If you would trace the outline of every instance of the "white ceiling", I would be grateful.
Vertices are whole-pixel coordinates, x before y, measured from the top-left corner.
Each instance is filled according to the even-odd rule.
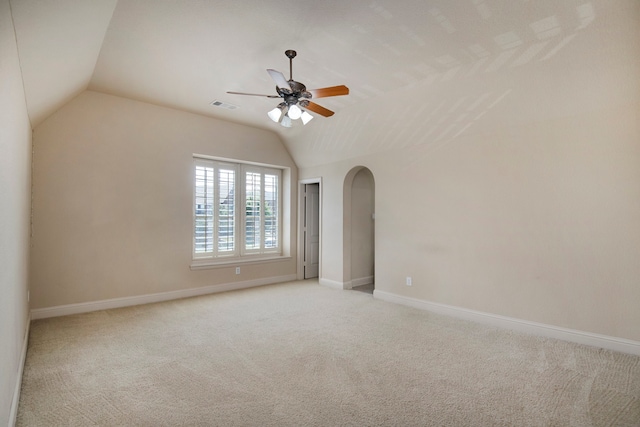
[[[277,131],[300,166],[311,165],[387,149],[453,139],[468,132],[568,116],[603,109],[640,101],[640,2],[636,0],[255,0],[240,1],[181,0],[10,0],[17,38],[28,109],[34,127],[84,89],[98,91]],[[286,48],[299,52],[293,64],[293,78],[313,88],[345,84],[352,90],[349,96],[319,99],[315,102],[337,112],[332,118],[318,117],[305,127],[284,128],[270,121],[265,113],[279,102],[274,99],[226,94],[228,90],[275,95],[275,85],[265,70],[272,67],[289,76]],[[236,105],[239,109],[227,110],[209,105],[214,99]]]

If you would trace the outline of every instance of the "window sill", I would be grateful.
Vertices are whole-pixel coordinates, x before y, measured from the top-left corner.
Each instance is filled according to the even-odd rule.
[[[271,255],[273,256],[261,256],[253,257],[233,258],[216,260],[216,259],[193,260],[190,266],[190,270],[197,270],[221,268],[242,265],[259,264],[291,260],[292,256]]]

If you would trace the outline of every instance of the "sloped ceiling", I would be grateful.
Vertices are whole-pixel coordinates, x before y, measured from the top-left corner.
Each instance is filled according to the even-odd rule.
[[[640,101],[640,3],[636,0],[339,0],[307,1],[263,0],[245,1],[156,0],[11,0],[29,112],[34,127],[79,92],[89,89],[277,131],[300,166],[309,166],[383,150],[423,144],[434,145],[447,143],[463,135],[528,122],[542,121]],[[349,96],[315,100],[337,114],[330,118],[318,117],[307,125],[286,129],[270,121],[265,114],[279,102],[268,98],[228,95],[227,91],[275,94],[275,86],[265,70],[272,67],[289,75],[285,49],[294,49],[299,53],[293,64],[293,78],[313,88],[344,84],[352,90]],[[231,111],[209,105],[214,99],[240,107]]]
[[[96,62],[117,0],[84,1],[76,0],[11,0],[10,2],[18,46],[26,99],[32,126],[36,126],[53,112],[87,88],[94,71]]]

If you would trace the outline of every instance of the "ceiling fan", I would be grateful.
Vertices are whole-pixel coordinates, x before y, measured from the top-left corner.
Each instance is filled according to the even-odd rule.
[[[229,94],[257,96],[261,96],[271,98],[282,98],[283,101],[275,108],[267,114],[274,122],[279,123],[285,127],[292,127],[292,120],[302,119],[304,126],[314,117],[305,110],[309,110],[322,116],[329,117],[335,113],[311,101],[312,98],[318,98],[336,96],[349,95],[349,88],[343,85],[322,88],[318,89],[308,90],[304,84],[293,80],[292,73],[292,62],[297,54],[295,50],[286,50],[285,55],[289,58],[290,78],[288,81],[280,71],[272,69],[267,69],[267,71],[276,84],[276,89],[277,95],[265,95],[249,93],[228,91]]]

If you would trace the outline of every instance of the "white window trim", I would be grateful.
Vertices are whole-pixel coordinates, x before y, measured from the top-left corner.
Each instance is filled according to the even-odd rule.
[[[283,261],[287,261],[292,259],[292,256],[282,255],[263,257],[255,256],[248,256],[231,258],[215,259],[201,259],[193,260],[190,265],[190,270],[198,270],[220,268],[224,268],[232,266],[256,264],[262,264]]]
[[[217,247],[212,254],[201,255],[195,253],[195,183],[193,188],[192,207],[193,211],[191,232],[192,236],[192,260],[190,266],[191,270],[195,270],[222,267],[270,262],[291,260],[285,238],[288,234],[283,227],[288,226],[288,222],[285,207],[289,204],[285,199],[287,185],[284,180],[288,178],[288,168],[281,166],[251,162],[246,162],[233,159],[194,154],[192,166],[194,172],[196,165],[201,165],[233,167],[236,172],[236,189],[240,190],[234,201],[236,210],[235,233],[237,238],[234,252],[228,255],[216,255]],[[246,171],[273,172],[278,172],[278,247],[272,251],[267,249],[253,251],[245,249],[245,225],[246,218],[245,197]],[[261,189],[264,196],[264,184]]]

